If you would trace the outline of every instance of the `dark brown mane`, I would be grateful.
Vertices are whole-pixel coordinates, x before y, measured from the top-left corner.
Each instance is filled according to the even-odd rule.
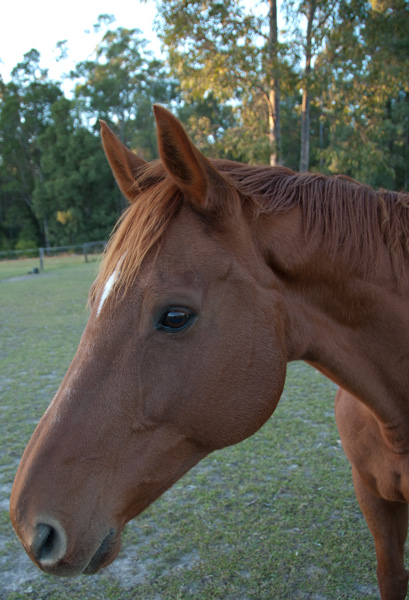
[[[371,269],[379,248],[385,244],[390,252],[397,276],[402,277],[404,255],[409,254],[409,195],[386,191],[378,191],[343,176],[328,177],[317,173],[296,173],[284,167],[253,166],[226,160],[211,160],[212,164],[231,179],[239,191],[243,201],[257,219],[261,215],[283,214],[298,206],[302,208],[306,235],[321,233],[328,246],[328,251],[334,255],[341,251],[359,268],[367,267],[367,272]],[[148,251],[159,242],[172,219],[176,216],[183,202],[183,196],[158,160],[146,165],[135,182],[135,188],[140,191],[138,198],[124,213],[115,228],[102,263],[95,291],[101,288],[120,263],[122,289],[126,289],[131,283]]]

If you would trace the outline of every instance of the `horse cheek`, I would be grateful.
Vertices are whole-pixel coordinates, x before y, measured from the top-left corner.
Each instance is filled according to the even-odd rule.
[[[286,372],[286,364],[285,355],[271,333],[263,326],[259,326],[260,331],[249,341],[249,336],[246,336],[246,342],[242,347],[245,351],[236,354],[237,364],[235,378],[234,394],[230,395],[228,410],[234,416],[235,434],[238,439],[232,443],[236,443],[254,434],[266,421],[273,413],[281,396],[284,385]]]
[[[179,398],[174,415],[177,420],[194,440],[211,450],[217,449],[238,443],[256,432],[272,414],[282,393],[286,371],[285,353],[282,345],[277,348],[277,339],[262,325],[257,334],[245,328],[221,331],[219,337],[210,343],[203,339],[200,348],[200,356],[192,350],[189,360],[190,364],[189,371],[194,369],[195,377],[179,387]]]
[[[283,312],[280,308],[279,297],[272,304],[270,296],[266,297],[264,290],[254,290],[251,295],[246,296],[243,289],[242,298],[226,320],[226,326],[221,333],[221,342],[224,346],[225,365],[220,382],[223,393],[220,398],[219,407],[228,418],[229,434],[229,443],[236,443],[255,433],[273,413],[281,396],[285,381],[287,357],[286,353]],[[237,325],[236,314],[244,315]]]

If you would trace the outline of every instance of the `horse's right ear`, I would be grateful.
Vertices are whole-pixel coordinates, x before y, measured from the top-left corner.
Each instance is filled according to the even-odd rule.
[[[167,171],[179,188],[194,206],[203,212],[217,214],[234,210],[239,206],[238,197],[233,185],[226,176],[219,172],[191,141],[179,120],[168,110],[159,105],[153,105],[154,113],[157,126],[158,146],[160,158]]]
[[[135,179],[139,170],[147,163],[131,151],[124,145],[108,126],[105,121],[100,120],[102,141],[105,153],[117,183],[122,192],[128,200],[132,202],[138,194],[134,187]]]

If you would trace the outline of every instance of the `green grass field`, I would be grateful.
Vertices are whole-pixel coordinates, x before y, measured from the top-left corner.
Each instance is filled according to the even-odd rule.
[[[22,452],[41,415],[52,398],[74,354],[88,315],[86,307],[87,293],[96,272],[96,264],[66,258],[42,275],[19,278],[33,268],[18,261],[0,262],[0,324],[1,330],[0,369],[0,600],[73,600],[298,600],[358,600],[379,598],[376,582],[373,543],[354,497],[349,467],[341,448],[333,414],[334,385],[302,362],[290,365],[284,394],[274,415],[257,434],[240,444],[211,455],[196,467],[144,513],[126,526],[120,555],[116,562],[98,575],[71,580],[55,579],[40,572],[27,558],[11,527],[8,515],[8,501],[14,475]]]

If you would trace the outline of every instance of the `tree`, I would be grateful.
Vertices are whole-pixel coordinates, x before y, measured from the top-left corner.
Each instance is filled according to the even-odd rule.
[[[270,160],[271,165],[280,164],[282,155],[281,132],[280,109],[280,88],[279,48],[278,35],[277,10],[277,4],[276,0],[269,0],[269,13],[268,18],[269,22],[268,37],[268,67],[270,80],[269,85],[268,101],[267,101],[269,116],[269,138],[271,151]]]
[[[331,172],[342,172],[378,187],[401,189],[408,186],[408,172],[409,102],[407,98],[409,91],[408,82],[409,62],[407,50],[407,32],[409,24],[409,5],[402,0],[388,2],[386,11],[375,10],[363,0],[352,0],[341,6],[337,28],[330,37],[323,62],[326,66],[326,76],[327,85],[323,97],[323,109],[328,130],[328,141],[321,154],[326,168]]]
[[[174,96],[175,82],[169,77],[163,64],[149,55],[137,29],[106,30],[96,51],[95,59],[80,63],[72,76],[77,79],[76,98],[70,102],[64,97],[59,84],[49,80],[47,71],[40,68],[40,56],[37,50],[31,50],[13,71],[11,80],[7,85],[0,81],[0,137],[2,144],[0,158],[0,242],[7,247],[17,245],[58,245],[106,238],[126,202],[112,181],[100,143],[98,118],[109,119],[124,141],[148,160],[156,156],[156,138],[152,113],[152,102],[169,103]],[[109,16],[101,16],[98,27],[105,28],[113,22]],[[61,53],[66,53],[65,42],[60,42],[58,46]]]
[[[280,58],[282,48],[278,41],[276,0],[269,0],[267,15],[258,16],[246,12],[238,0],[229,0],[222,2],[215,0],[166,0],[158,3],[159,20],[158,31],[167,51],[171,69],[180,82],[183,100],[191,102],[209,98],[215,99],[221,106],[230,106],[237,117],[236,123],[243,128],[244,124],[252,129],[257,124],[264,123],[270,146],[270,164],[281,163],[280,90],[283,68]],[[250,105],[254,116],[251,126],[248,118]]]
[[[71,102],[65,98],[60,98],[51,107],[52,119],[43,133],[39,136],[38,143],[41,159],[42,178],[36,180],[33,195],[34,210],[39,220],[45,220],[48,224],[48,234],[51,245],[59,245],[74,244],[107,238],[120,211],[120,207],[115,204],[114,186],[99,138],[82,126],[75,126]]]
[[[0,168],[0,178],[2,189],[3,232],[13,239],[13,245],[28,239],[34,244],[47,238],[47,221],[39,221],[33,209],[32,195],[36,180],[40,180],[43,176],[40,164],[40,156],[37,140],[51,119],[51,106],[62,94],[60,87],[48,79],[47,71],[39,67],[40,56],[37,50],[32,50],[24,55],[24,60],[16,66],[12,73],[11,82],[2,85],[2,98],[0,108],[0,133],[2,141]]]
[[[320,69],[322,62],[322,55],[325,51],[328,38],[331,32],[337,29],[337,17],[340,0],[287,0],[284,7],[289,28],[288,34],[292,41],[288,44],[295,64],[299,63],[300,83],[301,90],[300,151],[299,171],[308,171],[310,167],[311,104],[312,100],[321,98],[325,82],[324,72]]]
[[[120,27],[114,30],[107,29],[96,49],[94,59],[79,63],[71,76],[78,80],[75,92],[78,108],[82,117],[87,115],[90,128],[96,124],[99,118],[109,121],[117,131],[121,141],[130,143],[133,149],[146,159],[152,159],[157,153],[152,104],[156,102],[166,104],[170,102],[174,96],[175,81],[171,80],[162,62],[152,57],[146,49],[147,42],[139,36],[141,32],[137,29],[127,29]],[[112,18],[102,14],[99,18],[99,26],[112,23]]]
[[[363,32],[365,41],[372,58],[368,67],[368,77],[371,88],[376,90],[377,97],[383,100],[383,125],[390,162],[394,172],[394,186],[398,188],[409,189],[409,41],[408,33],[409,29],[409,3],[405,0],[372,0],[367,22],[367,27]]]

